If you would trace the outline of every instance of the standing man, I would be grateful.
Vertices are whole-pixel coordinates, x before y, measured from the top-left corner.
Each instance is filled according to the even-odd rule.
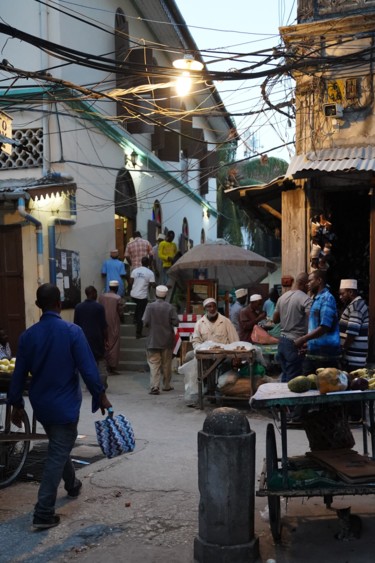
[[[74,316],[74,323],[82,328],[97,364],[102,384],[107,390],[107,377],[105,359],[105,349],[107,344],[108,334],[108,328],[105,315],[105,311],[104,306],[97,302],[97,289],[93,286],[89,286],[85,288],[86,300],[75,307]]]
[[[159,244],[163,241],[165,240],[165,235],[164,235],[160,233],[157,238],[155,246],[153,248],[153,256],[152,267],[154,272],[156,285],[160,284],[162,280],[162,267],[163,269],[161,257],[160,259],[159,254]]]
[[[212,298],[208,298],[202,302],[205,312],[205,316],[198,320],[195,325],[191,341],[194,349],[200,344],[206,341],[213,341],[218,343],[227,344],[238,341],[239,340],[237,332],[231,321],[223,315],[218,312],[216,299]]]
[[[239,317],[240,333],[239,331],[240,340],[243,341],[251,342],[251,334],[254,326],[264,319],[266,318],[266,313],[262,309],[262,296],[259,294],[253,294],[250,298],[250,302],[248,306],[244,308],[240,311]]]
[[[161,371],[163,375],[163,391],[170,391],[174,389],[170,386],[172,370],[172,359],[175,336],[174,335],[174,327],[177,327],[179,323],[177,312],[173,306],[165,301],[169,288],[163,285],[156,286],[156,301],[147,305],[144,313],[143,320],[144,325],[149,328],[149,334],[147,344],[147,359],[150,370],[150,394],[155,395],[160,395],[160,388]]]
[[[162,262],[162,283],[166,285],[168,280],[168,269],[172,266],[174,257],[177,253],[177,245],[173,242],[175,235],[174,231],[168,231],[165,240],[160,242],[159,247],[158,253],[160,258]]]
[[[63,479],[68,496],[75,499],[80,493],[82,483],[76,477],[70,454],[77,437],[77,428],[82,397],[81,389],[77,370],[79,371],[92,396],[92,413],[101,408],[102,415],[111,405],[105,394],[93,355],[81,328],[72,323],[62,320],[60,316],[61,309],[60,292],[56,286],[48,283],[40,286],[36,294],[36,305],[43,310],[39,321],[24,332],[19,339],[15,370],[10,381],[8,396],[8,403],[13,406],[12,413],[12,422],[20,428],[24,414],[24,401],[22,396],[26,381],[30,372],[29,398],[37,420],[42,424],[49,439],[48,451],[33,517],[33,528],[46,529],[59,525],[60,517],[55,514],[55,505],[59,483]]]
[[[142,265],[141,261],[143,257],[148,257],[151,263],[153,256],[153,250],[150,242],[146,240],[141,238],[141,234],[139,231],[135,231],[133,240],[127,244],[125,251],[125,257],[130,266],[132,272],[136,268],[141,267]]]
[[[143,257],[141,261],[142,266],[131,271],[130,284],[131,289],[130,294],[133,300],[136,304],[134,319],[136,327],[136,338],[142,338],[143,323],[142,318],[148,302],[149,292],[149,287],[155,287],[155,275],[149,267],[149,261],[148,257]]]
[[[308,329],[308,316],[312,301],[307,292],[308,274],[304,272],[298,275],[292,289],[286,292],[278,299],[273,317],[274,324],[280,323],[281,332],[278,347],[278,360],[282,369],[281,378],[281,382],[287,382],[303,373],[302,369],[304,356],[299,351],[295,344],[295,340],[307,333]]]
[[[118,293],[119,283],[116,279],[109,282],[109,292],[103,294],[99,296],[99,303],[104,307],[106,320],[108,326],[107,333],[107,347],[105,353],[105,357],[108,373],[114,375],[120,375],[117,370],[119,361],[120,349],[120,326],[123,319],[124,311],[124,302]]]
[[[104,291],[106,294],[109,290],[109,284],[110,280],[114,280],[118,281],[118,293],[120,297],[123,297],[125,292],[125,285],[124,285],[126,273],[125,270],[125,266],[123,262],[118,259],[119,253],[117,249],[115,249],[110,252],[110,258],[103,262],[101,273],[103,278],[105,279],[105,287]]]
[[[279,294],[276,288],[272,288],[269,293],[268,299],[264,302],[263,309],[263,310],[266,314],[266,320],[272,320],[276,305],[279,298]]]
[[[296,347],[307,351],[303,365],[303,371],[306,375],[314,372],[321,367],[338,367],[341,356],[339,327],[336,303],[335,299],[326,286],[326,271],[316,270],[309,274],[308,279],[308,291],[313,298],[313,302],[310,311],[308,325],[308,333],[298,338],[294,341]]]
[[[242,288],[235,290],[236,301],[230,308],[230,312],[229,317],[238,334],[240,332],[239,317],[241,310],[245,307],[248,291],[249,290]]]
[[[340,284],[339,297],[345,308],[339,321],[340,336],[340,340],[343,351],[343,358],[346,363],[345,369],[350,372],[360,368],[365,368],[368,351],[368,341],[369,313],[367,305],[363,299],[358,295],[357,280],[349,279],[343,279]]]

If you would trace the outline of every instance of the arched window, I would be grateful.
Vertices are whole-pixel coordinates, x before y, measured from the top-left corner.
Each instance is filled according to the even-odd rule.
[[[160,202],[157,200],[154,201],[152,212],[152,218],[158,225],[161,231],[162,221],[162,212]]]
[[[134,225],[137,217],[137,199],[133,181],[130,172],[124,168],[117,174],[115,189],[115,213],[118,215],[134,221]]]
[[[156,243],[157,237],[162,231],[162,210],[160,202],[157,200],[155,200],[153,205],[152,212],[152,219],[148,221],[147,232],[147,237],[150,243],[153,245]]]
[[[182,225],[182,229],[179,242],[179,249],[182,254],[183,254],[189,250],[189,228],[188,221],[185,216],[183,219]]]

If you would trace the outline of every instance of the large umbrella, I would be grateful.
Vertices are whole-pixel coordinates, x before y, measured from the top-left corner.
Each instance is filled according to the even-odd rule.
[[[207,279],[217,279],[220,288],[227,290],[234,288],[244,287],[246,288],[256,284],[263,280],[269,273],[274,272],[277,268],[276,264],[266,258],[259,255],[251,251],[229,244],[224,239],[195,246],[187,252],[170,268],[168,273],[172,279],[184,281],[196,279],[201,275]]]

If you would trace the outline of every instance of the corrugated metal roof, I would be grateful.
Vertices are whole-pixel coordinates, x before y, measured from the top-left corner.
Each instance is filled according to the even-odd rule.
[[[287,170],[286,175],[288,177],[300,178],[309,177],[316,174],[323,173],[358,171],[375,171],[375,146],[360,147],[356,147],[349,147],[326,149],[295,156],[292,159]]]

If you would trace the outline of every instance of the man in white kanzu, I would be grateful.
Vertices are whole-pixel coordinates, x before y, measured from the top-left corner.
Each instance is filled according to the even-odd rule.
[[[134,269],[132,271],[129,283],[131,288],[130,295],[136,304],[134,318],[134,322],[136,326],[136,339],[142,338],[143,324],[142,318],[148,302],[149,292],[149,287],[155,287],[155,276],[153,271],[149,267],[149,258],[144,256],[141,260],[141,266]]]
[[[218,343],[227,344],[238,341],[239,339],[236,329],[230,320],[218,312],[216,299],[212,298],[207,298],[203,303],[205,314],[195,325],[192,337],[192,343],[194,350],[200,344],[206,341],[213,341]]]

